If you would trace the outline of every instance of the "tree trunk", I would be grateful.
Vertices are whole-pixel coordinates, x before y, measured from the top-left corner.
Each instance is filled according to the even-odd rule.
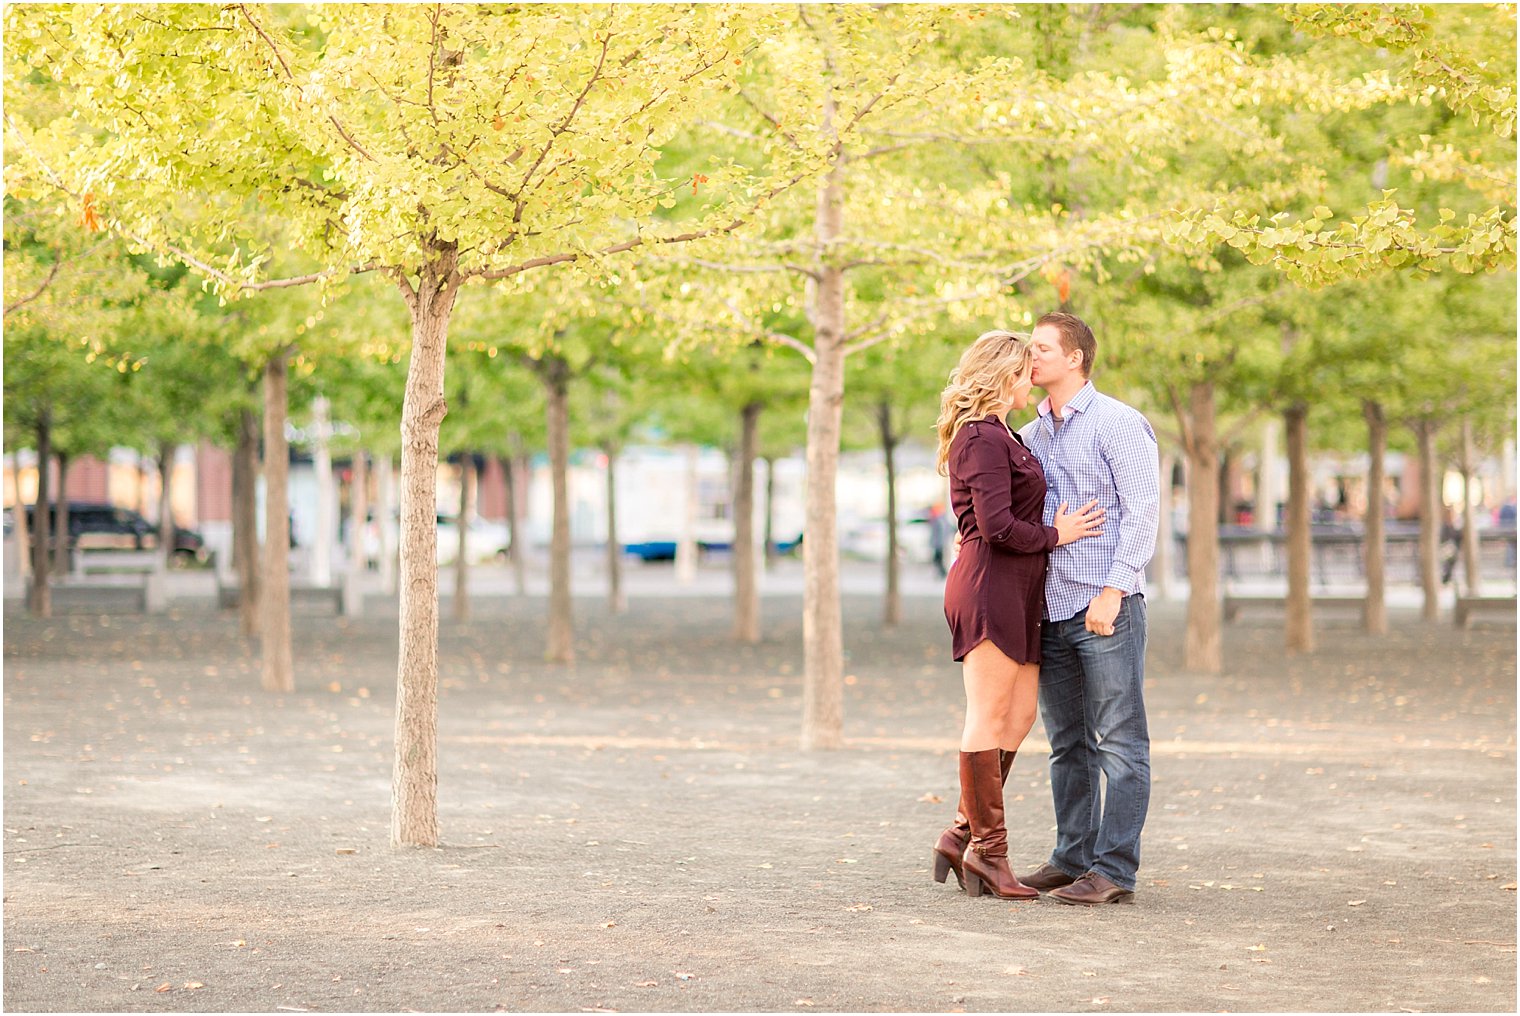
[[[819,251],[813,318],[815,326],[814,362],[811,374],[806,444],[807,466],[804,533],[804,679],[801,747],[805,750],[838,748],[843,745],[842,624],[840,595],[836,487],[845,378],[844,365],[845,289],[843,273],[830,249],[843,230],[845,162],[841,152],[821,189],[817,203],[816,236]],[[825,98],[825,120],[832,119],[833,100]]]
[[[288,408],[287,365],[289,349],[281,349],[272,356],[265,368],[264,408],[265,538],[261,575],[260,619],[262,687],[267,691],[285,694],[294,690],[290,627],[288,478],[289,452],[285,429]]]
[[[69,453],[61,452],[56,456],[58,464],[58,489],[56,497],[57,515],[54,524],[56,531],[52,561],[53,575],[61,577],[66,576],[69,570],[71,543],[68,483],[68,470],[70,458]]]
[[[525,516],[524,506],[527,495],[527,468],[519,463],[527,457],[519,450],[522,443],[520,435],[513,434],[510,440],[515,452],[503,459],[505,479],[510,540],[508,553],[513,575],[516,594],[520,596],[526,595],[526,535],[523,524]]]
[[[1180,421],[1185,433],[1189,432],[1188,465],[1189,528],[1187,546],[1190,590],[1185,641],[1185,665],[1189,670],[1205,673],[1219,673],[1222,669],[1221,615],[1218,584],[1219,568],[1218,490],[1219,450],[1216,428],[1215,390],[1212,382],[1198,382],[1189,393],[1189,419]]]
[[[752,644],[760,641],[761,633],[757,570],[758,558],[754,535],[755,495],[754,469],[758,440],[758,426],[763,404],[759,402],[748,402],[741,411],[733,500],[734,524],[734,537],[732,546],[735,592],[734,638],[739,642]]]
[[[319,396],[313,400],[313,464],[316,483],[316,522],[310,561],[309,574],[313,585],[325,588],[332,584],[332,562],[337,499],[329,443],[330,432],[329,403],[325,397]]]
[[[1387,634],[1388,628],[1386,601],[1386,544],[1383,496],[1387,439],[1387,424],[1382,405],[1374,400],[1365,400],[1363,406],[1363,413],[1367,424],[1369,465],[1367,481],[1367,505],[1364,523],[1364,570],[1367,586],[1365,616],[1365,630],[1372,634]]]
[[[382,591],[388,595],[396,594],[398,590],[399,550],[396,528],[392,524],[392,518],[398,518],[395,466],[392,456],[388,453],[376,459],[377,503],[375,513],[380,545],[378,568]]]
[[[550,588],[546,659],[551,662],[568,663],[574,660],[573,633],[573,608],[571,594],[571,543],[568,489],[569,433],[568,364],[560,358],[552,357],[543,361],[541,375],[546,387],[546,409],[553,507],[551,537]]]
[[[435,846],[439,843],[437,804],[437,652],[439,615],[436,504],[439,428],[447,412],[444,383],[448,323],[460,280],[455,274],[457,250],[445,245],[419,275],[415,291],[405,277],[397,280],[411,312],[413,346],[408,366],[401,426],[402,435],[399,604],[399,647],[390,841],[395,846]]]
[[[1439,615],[1439,557],[1442,523],[1440,478],[1436,460],[1435,442],[1437,427],[1433,420],[1422,419],[1413,424],[1417,439],[1421,487],[1419,548],[1421,585],[1423,591],[1422,618],[1435,621]]]
[[[696,581],[698,552],[696,528],[700,505],[699,492],[699,482],[700,448],[694,444],[688,444],[684,446],[685,462],[685,495],[681,528],[678,537],[674,567],[676,581],[683,585],[689,585]]]
[[[453,604],[453,616],[456,621],[467,621],[470,615],[469,586],[470,567],[468,549],[468,536],[469,524],[474,515],[478,482],[473,453],[466,453],[461,456],[460,475],[460,499],[457,523],[458,545],[455,563],[455,586]]]
[[[257,413],[252,408],[244,408],[239,412],[237,442],[232,463],[233,511],[233,568],[238,577],[239,587],[238,607],[240,630],[244,636],[251,637],[259,635],[260,569],[257,524],[257,476],[258,470],[259,422]]]
[[[1311,480],[1308,467],[1307,426],[1308,406],[1298,401],[1288,408],[1284,414],[1289,466],[1288,510],[1286,524],[1288,589],[1285,607],[1285,646],[1289,652],[1312,652],[1315,646],[1310,585],[1312,546],[1310,493]]]
[[[357,613],[362,608],[367,567],[366,537],[369,513],[368,486],[369,481],[367,457],[364,449],[356,449],[352,456],[347,557],[348,565],[345,577],[345,611],[349,612],[348,597],[352,597],[352,613]]]
[[[159,507],[158,534],[159,545],[158,566],[159,570],[167,570],[173,561],[175,542],[175,527],[172,504],[172,475],[177,448],[175,444],[167,442],[161,446],[158,460],[159,464],[161,494]]]
[[[610,442],[602,447],[607,460],[605,480],[606,484],[607,560],[609,610],[615,615],[627,613],[627,601],[622,584],[622,553],[617,524],[617,476],[616,469],[619,449],[616,443]]]
[[[887,546],[886,569],[886,583],[883,622],[885,627],[894,627],[902,620],[900,583],[901,567],[899,537],[897,525],[897,504],[895,451],[900,439],[894,432],[890,404],[884,401],[878,407],[878,419],[885,466]]]
[[[764,565],[768,572],[779,557],[774,528],[775,488],[775,458],[768,457],[763,460],[766,466],[766,481],[764,505],[763,511],[764,515]]]
[[[1175,596],[1174,558],[1175,554],[1175,539],[1173,531],[1173,492],[1172,480],[1175,464],[1175,454],[1169,450],[1160,451],[1159,459],[1160,475],[1157,543],[1152,565],[1154,580],[1150,585],[1152,592],[1148,594],[1160,602],[1170,602]]]
[[[1461,422],[1461,442],[1460,449],[1463,497],[1461,532],[1461,552],[1466,596],[1478,596],[1481,592],[1479,537],[1474,506],[1473,476],[1475,464],[1475,458],[1472,421],[1470,417],[1464,417]]]
[[[1255,513],[1255,529],[1273,534],[1278,528],[1278,505],[1282,498],[1279,474],[1277,466],[1279,422],[1274,418],[1264,421],[1260,453],[1261,461],[1258,471],[1258,488]]]
[[[51,407],[45,407],[40,411],[35,427],[38,468],[37,496],[33,522],[32,575],[27,601],[31,614],[45,618],[51,616],[51,602],[49,557],[53,538],[50,514],[49,468],[51,456]]]
[[[1232,493],[1234,486],[1234,474],[1238,469],[1238,459],[1230,447],[1221,448],[1220,466],[1216,480],[1219,486],[1217,505],[1218,520],[1221,525],[1233,524],[1234,520]]]
[[[9,458],[13,477],[13,488],[15,495],[13,506],[13,526],[16,552],[15,557],[18,575],[25,584],[31,574],[31,564],[32,546],[29,535],[30,529],[21,492],[19,458],[14,451]]]

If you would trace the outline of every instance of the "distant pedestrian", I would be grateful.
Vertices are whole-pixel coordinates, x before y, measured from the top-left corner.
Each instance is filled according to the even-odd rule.
[[[951,505],[958,521],[961,550],[949,572],[944,599],[954,659],[963,663],[966,710],[959,755],[960,803],[954,823],[944,830],[934,848],[934,878],[942,883],[952,869],[967,892],[978,897],[984,886],[1000,898],[1027,899],[1039,895],[1013,876],[1008,864],[1003,787],[1017,752],[1035,719],[1040,653],[1040,627],[1047,561],[1051,549],[1085,537],[1101,535],[1102,513],[1091,506],[1069,515],[1063,503],[1049,525],[1041,525],[1047,487],[1040,463],[1005,423],[1008,411],[1025,409],[1030,391],[1030,358],[1026,342],[1006,331],[990,331],[979,337],[964,353],[941,396],[937,468],[950,479]]]
[[[946,547],[949,537],[949,525],[943,503],[936,502],[928,509],[927,520],[929,531],[929,543],[932,555],[932,561],[940,578],[944,579],[947,575],[945,560]]]
[[[1515,567],[1517,558],[1516,536],[1517,514],[1517,504],[1515,495],[1511,494],[1500,506],[1497,513],[1497,524],[1500,530],[1507,535],[1505,563],[1506,567]]]
[[[1021,881],[1066,904],[1091,905],[1130,901],[1135,887],[1141,835],[1151,794],[1149,736],[1142,694],[1147,631],[1142,575],[1155,549],[1159,511],[1158,446],[1150,424],[1140,412],[1097,391],[1089,379],[1098,347],[1090,327],[1074,315],[1053,312],[1038,320],[1031,339],[1033,382],[1047,392],[1034,420],[1021,431],[1049,480],[1045,517],[1060,517],[1056,503],[1096,500],[1105,513],[1105,534],[1052,553],[1046,587],[1039,694],[1040,708],[1051,745],[1050,768],[1058,839],[1049,861]]]
[[[1452,583],[1461,549],[1462,532],[1457,523],[1457,518],[1454,510],[1449,506],[1444,508],[1439,537],[1440,543],[1444,546],[1450,544],[1443,560],[1440,580],[1443,585]]]

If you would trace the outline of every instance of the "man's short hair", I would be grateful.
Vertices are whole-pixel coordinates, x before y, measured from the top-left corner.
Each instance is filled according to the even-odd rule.
[[[1091,328],[1080,318],[1072,314],[1058,311],[1045,314],[1036,323],[1036,327],[1047,324],[1054,327],[1060,332],[1062,348],[1066,352],[1081,351],[1083,359],[1080,369],[1084,377],[1090,377],[1097,351],[1097,344]]]

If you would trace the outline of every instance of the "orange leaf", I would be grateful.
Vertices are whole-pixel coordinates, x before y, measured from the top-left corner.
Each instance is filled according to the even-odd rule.
[[[92,192],[87,192],[83,197],[83,203],[78,224],[89,232],[101,232],[103,228],[99,220],[95,204],[95,197]]]
[[[499,131],[505,128],[505,122],[503,117],[498,114],[493,118],[492,125],[495,130]]]

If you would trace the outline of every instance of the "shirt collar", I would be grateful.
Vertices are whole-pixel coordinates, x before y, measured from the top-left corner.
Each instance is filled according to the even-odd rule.
[[[1089,379],[1080,390],[1072,398],[1065,407],[1068,412],[1083,412],[1089,407],[1096,396],[1096,389]],[[1037,413],[1042,419],[1050,416],[1052,412],[1051,398],[1047,395],[1037,406]]]

